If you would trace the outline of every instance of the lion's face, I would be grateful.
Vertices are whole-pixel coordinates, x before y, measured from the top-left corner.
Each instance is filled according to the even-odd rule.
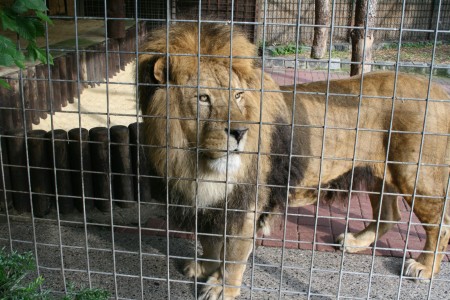
[[[181,88],[182,98],[180,105],[182,116],[196,120],[184,128],[184,132],[189,143],[195,145],[198,139],[198,145],[202,166],[214,172],[223,173],[227,172],[227,161],[228,163],[228,173],[235,173],[241,165],[240,153],[245,150],[248,142],[249,129],[247,109],[249,105],[248,96],[249,92],[244,92],[245,88],[236,75],[232,74],[230,81],[229,70],[225,66],[215,65],[207,65],[200,70],[201,75],[198,83],[197,77],[190,78],[187,83],[188,87],[199,85],[199,88]],[[198,138],[197,136],[197,119],[198,120]]]
[[[172,124],[179,123],[180,135],[171,134],[170,144],[176,147],[191,149],[191,155],[197,155],[193,149],[198,148],[200,171],[221,174],[233,174],[240,169],[242,161],[240,157],[243,151],[255,150],[250,137],[255,125],[249,124],[258,109],[253,104],[251,91],[244,91],[248,88],[232,70],[230,79],[230,69],[222,64],[201,63],[200,76],[190,76],[182,86],[169,88],[169,98],[170,116],[173,120]],[[151,104],[157,107],[165,107],[167,89],[161,86],[153,100],[165,102]]]

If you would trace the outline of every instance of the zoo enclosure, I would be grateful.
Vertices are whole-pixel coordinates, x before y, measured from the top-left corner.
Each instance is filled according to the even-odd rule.
[[[298,1],[294,0],[281,0],[267,1],[267,7],[265,7],[266,2],[262,0],[201,0],[201,15],[228,21],[231,17],[233,4],[233,17],[236,24],[242,23],[247,25],[250,35],[258,42],[265,41],[268,45],[275,44],[286,44],[296,41],[296,32],[295,25],[298,19],[302,27],[300,31],[299,42],[308,45],[312,44],[315,8],[315,0]],[[377,31],[375,35],[376,41],[384,42],[389,41],[398,41],[399,37],[398,27],[403,16],[403,26],[402,41],[418,41],[433,40],[433,34],[423,30],[432,30],[436,27],[438,8],[440,12],[440,30],[450,30],[450,1],[442,1],[439,9],[439,0],[407,0],[404,14],[402,14],[402,0],[378,0],[378,8],[374,27],[386,29]],[[198,13],[198,6],[200,1],[192,0],[141,0],[137,1],[127,0],[125,4],[127,18],[132,18],[136,16],[153,21],[165,18],[167,14],[166,3],[170,3],[169,10],[172,18],[194,18]],[[349,32],[353,23],[355,6],[355,0],[337,0],[333,2],[335,16],[333,22],[335,28],[333,40],[341,42],[349,41],[350,37]],[[78,16],[103,18],[105,10],[104,0],[85,0],[79,2]],[[62,1],[50,1],[50,14],[73,16],[73,11],[58,9],[57,3]],[[266,33],[263,39],[259,24],[265,19],[266,27]]]
[[[75,101],[84,88],[104,83],[136,56],[136,37],[144,37],[148,27],[136,22],[127,32],[125,41],[105,38],[106,41],[85,49],[75,49],[57,59],[55,66],[34,66],[15,76],[5,76],[13,87],[12,91],[1,91],[2,126],[9,130],[3,132],[1,161],[2,171],[2,216],[12,221],[19,214],[19,218],[39,220],[64,218],[64,213],[78,211],[86,214],[95,207],[105,213],[116,209],[110,204],[117,204],[120,209],[136,202],[149,200],[148,170],[142,169],[137,156],[143,158],[144,154],[138,152],[137,125],[133,125],[131,131],[125,128],[97,129],[90,132],[87,152],[79,153],[80,146],[78,133],[87,139],[87,131],[77,128],[68,133],[61,131],[26,131],[20,128],[32,129],[32,123],[38,123],[44,114],[51,114],[63,108],[66,101]],[[234,14],[236,23],[252,27],[249,32],[260,42],[261,22],[265,10],[266,28],[266,42],[271,43],[287,43],[297,40],[291,35],[296,28],[297,16],[290,13],[296,10],[296,2],[275,2],[273,8],[261,9],[260,3],[234,1],[235,7],[232,14],[230,6],[233,1],[202,1],[202,12],[208,13],[226,21]],[[415,17],[405,17],[404,31],[401,38],[399,34],[400,23],[399,6],[403,4],[397,0],[397,6],[389,6],[383,19],[388,21],[387,12],[392,13],[394,22],[378,26],[396,29],[377,31],[380,36],[397,41],[420,39],[434,40],[433,25],[439,21],[432,17],[435,12],[435,5],[407,1],[411,9],[405,11]],[[137,6],[133,0],[128,2],[125,21],[133,21],[137,14],[139,21],[146,21],[150,23],[149,27],[166,23],[167,1],[141,1]],[[105,1],[84,1],[84,13],[71,12],[81,21],[95,19],[104,20]],[[302,1],[303,5],[310,4],[301,10],[301,35],[298,40],[307,43],[312,37],[313,16],[310,2]],[[198,1],[170,1],[170,17],[182,21],[179,12],[196,5]],[[335,26],[348,26],[349,14],[338,14],[349,10],[347,3],[335,1]],[[444,2],[441,6],[440,32],[437,36],[448,36],[448,3]],[[336,28],[336,41],[348,39],[348,28]],[[7,244],[16,246],[25,242],[10,235],[1,239]],[[70,9],[63,13],[56,13],[51,17],[56,20],[71,20]],[[98,166],[81,165],[80,157],[87,163],[90,157]],[[97,184],[93,190],[90,176],[96,177],[96,182],[103,182],[103,187]],[[284,18],[279,5],[289,6]],[[61,214],[48,216],[48,211],[57,209]],[[72,247],[60,244],[50,245],[62,249]],[[43,176],[56,186],[49,185],[41,180]],[[86,199],[86,212],[80,203],[81,199]],[[128,168],[122,169],[115,162],[121,162]],[[20,215],[30,211],[32,206],[34,214]],[[112,228],[116,225],[111,217]],[[64,271],[64,265],[57,270]],[[58,194],[53,190],[58,186]],[[66,52],[64,48],[56,51]],[[50,69],[51,77],[46,73]],[[109,160],[114,163],[109,167]],[[12,127],[20,129],[11,131]],[[87,221],[86,226],[93,225]],[[83,75],[83,64],[86,68]]]

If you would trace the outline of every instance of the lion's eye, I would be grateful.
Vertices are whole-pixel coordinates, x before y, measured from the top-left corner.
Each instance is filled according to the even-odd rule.
[[[204,103],[205,104],[210,102],[210,99],[209,95],[203,94],[204,95],[199,95],[198,97],[199,101]]]
[[[239,92],[235,94],[235,99],[240,99],[242,96],[244,92]]]

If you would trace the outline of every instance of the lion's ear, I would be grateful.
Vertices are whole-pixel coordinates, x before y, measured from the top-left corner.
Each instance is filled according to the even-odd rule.
[[[158,58],[154,64],[153,70],[153,74],[155,78],[159,83],[164,84],[166,80],[166,76],[165,72],[166,66],[166,59],[163,57],[159,58]]]

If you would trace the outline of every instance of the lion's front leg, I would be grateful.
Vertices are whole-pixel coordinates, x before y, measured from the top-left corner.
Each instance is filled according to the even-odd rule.
[[[192,260],[187,263],[184,269],[184,274],[190,278],[196,277],[199,279],[204,279],[208,278],[211,274],[218,270],[220,264],[223,245],[223,240],[221,237],[209,236],[199,236],[199,239],[202,246],[203,252],[201,259],[196,261]]]
[[[224,299],[231,300],[239,296],[244,272],[245,271],[248,258],[253,248],[254,224],[253,213],[247,213],[243,226],[241,228],[231,227],[227,234],[234,236],[231,238],[227,238],[225,253],[226,260],[220,266],[208,279],[199,292],[199,299],[206,300]]]

